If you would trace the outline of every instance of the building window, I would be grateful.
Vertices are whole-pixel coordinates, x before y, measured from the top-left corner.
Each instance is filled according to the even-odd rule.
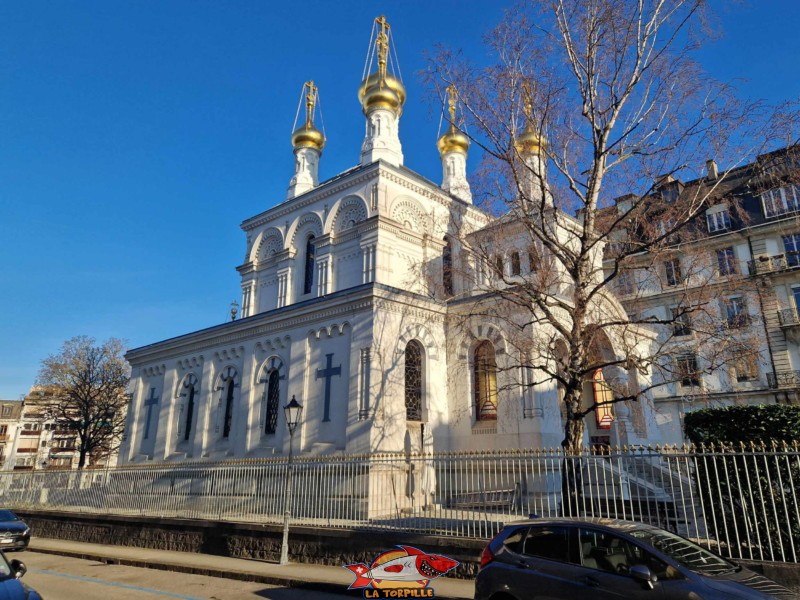
[[[265,434],[275,434],[277,427],[279,408],[280,382],[280,376],[277,369],[273,369],[269,375],[267,385],[267,396],[265,422]]]
[[[519,276],[521,273],[521,269],[520,256],[518,252],[513,252],[511,256],[511,272],[512,276]]]
[[[2,415],[3,417],[7,417],[11,416],[12,411],[12,407],[5,404],[2,408]]]
[[[231,431],[234,402],[234,390],[237,385],[236,380],[238,373],[233,367],[227,367],[225,371],[220,377],[221,384],[217,389],[224,391],[221,399],[224,404],[224,409],[222,427],[222,438],[228,438]]]
[[[687,336],[692,334],[690,316],[686,309],[682,307],[671,308],[671,312],[673,323],[673,336]]]
[[[631,295],[634,291],[634,284],[633,277],[630,271],[620,271],[617,276],[616,285],[618,292],[622,295]]]
[[[723,209],[716,212],[706,214],[708,230],[711,233],[728,230],[731,228],[731,220],[730,215],[727,209]]]
[[[682,386],[700,387],[700,374],[698,370],[696,357],[693,353],[676,356],[675,361],[676,378]]]
[[[423,376],[422,359],[423,353],[422,348],[419,342],[412,340],[407,344],[405,352],[405,395],[406,417],[407,421],[422,421],[422,392]]]
[[[737,382],[742,382],[756,380],[758,379],[759,371],[757,356],[752,353],[749,352],[745,353],[741,353],[735,358],[734,365],[735,374]]]
[[[783,245],[788,267],[796,267],[800,265],[800,234],[789,234],[791,235],[782,236]]]
[[[453,296],[453,283],[452,260],[452,247],[449,239],[445,237],[445,246],[443,250],[442,262],[443,268],[443,283],[444,293],[449,296]]]
[[[747,311],[744,298],[740,297],[735,297],[724,301],[725,313],[727,327],[732,328],[738,328],[746,326],[749,322],[749,315]]]
[[[676,232],[677,224],[675,217],[669,217],[661,220],[657,222],[657,237],[663,237],[665,242],[670,243],[677,240]]]
[[[304,283],[303,294],[308,294],[312,292],[315,263],[315,253],[314,236],[312,235],[308,237],[306,247]]]
[[[800,210],[800,190],[797,185],[791,184],[765,192],[761,195],[764,211],[764,215],[768,219],[777,217]]]
[[[716,251],[719,276],[728,276],[738,274],[738,268],[734,250],[731,246],[727,248],[721,249]]]
[[[474,354],[474,380],[476,417],[476,421],[493,421],[497,419],[497,386],[496,377],[497,371],[494,347],[489,341],[483,341],[476,348]]]
[[[188,398],[186,411],[187,411],[185,423],[184,441],[188,441],[191,435],[193,416],[195,404],[195,396],[196,392],[194,384],[189,382]]]
[[[504,273],[504,264],[503,259],[501,255],[497,255],[495,258],[495,271],[498,278],[502,278]]]
[[[682,280],[682,274],[679,258],[675,258],[664,262],[664,267],[665,266],[666,282],[668,286],[677,286]]]

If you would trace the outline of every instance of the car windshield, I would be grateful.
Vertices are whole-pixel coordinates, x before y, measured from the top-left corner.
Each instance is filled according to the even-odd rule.
[[[0,509],[0,521],[16,521],[20,519],[12,512],[8,510]]]
[[[649,544],[693,572],[704,575],[716,575],[728,572],[734,571],[738,568],[733,564],[690,541],[677,535],[665,531],[645,529],[631,532],[632,536]]]

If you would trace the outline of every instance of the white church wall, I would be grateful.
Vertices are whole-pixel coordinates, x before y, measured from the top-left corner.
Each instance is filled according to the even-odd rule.
[[[311,333],[307,338],[307,344],[305,390],[304,450],[313,453],[326,453],[345,450],[346,444],[346,433],[350,406],[351,376],[350,365],[351,327],[347,324],[338,324],[332,327],[320,329]]]

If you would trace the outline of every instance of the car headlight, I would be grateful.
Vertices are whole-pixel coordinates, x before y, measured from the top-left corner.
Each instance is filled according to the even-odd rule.
[[[26,536],[30,535],[30,528],[26,528],[23,533],[23,534],[21,535]]]

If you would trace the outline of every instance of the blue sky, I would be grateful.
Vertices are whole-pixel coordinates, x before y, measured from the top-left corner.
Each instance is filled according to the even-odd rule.
[[[437,182],[442,174],[435,146],[440,111],[428,101],[415,73],[425,66],[423,53],[439,42],[481,58],[480,38],[499,19],[506,2],[438,0],[269,2],[252,0],[22,1],[0,0],[0,399],[16,399],[34,383],[40,360],[74,335],[124,338],[132,348],[226,321],[230,302],[241,297],[236,267],[243,260],[244,238],[239,222],[282,201],[294,166],[289,139],[303,81],[313,78],[318,85],[328,143],[319,168],[322,180],[358,163],[364,120],[356,97],[374,16],[388,15],[409,97],[399,129],[408,167]],[[795,46],[800,24],[800,2],[767,0],[748,4],[720,2],[723,37],[701,51],[701,62],[712,76],[727,81],[736,80],[742,96],[778,101],[800,97],[800,53]]]

